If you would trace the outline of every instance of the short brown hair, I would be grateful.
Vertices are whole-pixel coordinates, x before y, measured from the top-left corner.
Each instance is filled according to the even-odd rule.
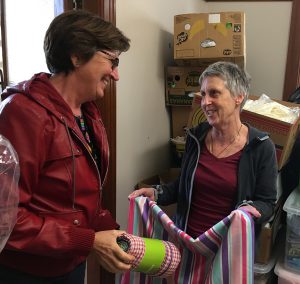
[[[71,10],[63,13],[54,18],[46,32],[44,40],[44,49],[47,66],[51,73],[58,73],[63,72],[67,74],[74,69],[71,59],[72,54],[79,57],[82,63],[84,63],[91,59],[95,52],[101,50],[106,50],[120,52],[120,53],[128,50],[130,46],[130,40],[116,27],[111,23],[104,20],[100,17],[87,11],[79,10]]]

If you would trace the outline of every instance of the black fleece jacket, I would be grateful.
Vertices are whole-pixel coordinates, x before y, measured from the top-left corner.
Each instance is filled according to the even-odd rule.
[[[268,134],[248,125],[249,131],[248,140],[242,152],[238,167],[238,185],[235,209],[239,207],[242,203],[248,203],[255,207],[261,214],[260,218],[255,219],[255,224],[260,224],[268,220],[272,216],[277,197],[276,182],[278,172],[277,165],[275,147]],[[194,128],[188,130],[186,145],[181,167],[181,173],[177,180],[171,183],[161,186],[162,191],[158,196],[157,205],[168,205],[173,203],[177,203],[177,209],[175,217],[175,225],[186,232],[188,216],[190,209],[191,200],[195,173],[201,150],[201,146],[211,126],[206,122],[204,122]]]

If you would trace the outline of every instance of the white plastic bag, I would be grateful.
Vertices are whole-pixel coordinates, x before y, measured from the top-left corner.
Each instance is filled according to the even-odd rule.
[[[19,180],[20,173],[18,157],[14,149],[9,141],[0,134],[0,252],[1,252],[7,241],[16,222],[18,208],[19,198],[18,184]]]
[[[274,101],[264,94],[263,94],[256,100],[252,100],[248,99],[245,104],[244,109],[250,111],[267,116],[273,118],[286,122],[293,124],[299,116],[300,111],[300,107],[295,107],[291,108],[279,103]]]

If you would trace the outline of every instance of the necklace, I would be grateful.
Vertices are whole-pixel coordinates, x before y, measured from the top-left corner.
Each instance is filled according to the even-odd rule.
[[[215,155],[217,158],[223,153],[235,142],[237,137],[239,136],[241,129],[243,125],[242,123],[237,133],[226,147],[221,150],[217,155]],[[212,130],[210,134],[211,146],[211,152],[213,155],[213,143]]]
[[[85,139],[88,144],[88,148],[91,154],[93,152],[92,142],[89,135],[88,131],[83,115],[79,115],[81,116],[75,116],[76,121]]]

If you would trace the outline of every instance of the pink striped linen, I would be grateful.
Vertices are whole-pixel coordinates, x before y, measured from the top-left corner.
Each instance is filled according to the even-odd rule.
[[[130,271],[116,277],[116,283],[125,284],[223,284],[253,284],[254,248],[254,227],[252,218],[250,214],[240,209],[232,211],[229,215],[197,238],[194,239],[174,225],[173,221],[167,216],[155,202],[151,201],[147,198],[142,196],[130,200],[129,215],[127,232],[137,236],[167,240],[174,243],[179,249],[181,254],[181,261],[175,273],[171,276],[167,278],[152,277],[142,273]]]

